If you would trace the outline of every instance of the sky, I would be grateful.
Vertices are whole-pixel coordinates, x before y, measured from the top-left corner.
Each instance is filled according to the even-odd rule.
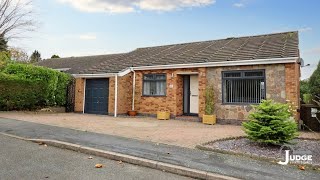
[[[320,58],[320,0],[314,0],[198,0],[33,0],[33,6],[37,27],[35,31],[27,34],[23,38],[10,41],[8,45],[24,49],[30,55],[34,50],[38,50],[44,59],[49,58],[55,53],[62,57],[93,55],[128,52],[140,47],[144,47],[196,41],[211,40],[233,37],[273,33],[278,32],[294,31],[298,30],[300,39],[300,53],[306,64],[311,65],[302,68],[302,79],[308,78],[315,68]]]

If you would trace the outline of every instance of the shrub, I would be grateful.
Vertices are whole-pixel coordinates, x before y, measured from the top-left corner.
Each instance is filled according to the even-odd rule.
[[[0,53],[0,71],[2,71],[7,65],[10,61],[10,54],[8,52],[4,51],[3,51],[1,52]]]
[[[301,80],[300,83],[300,97],[303,97],[304,94],[310,94],[309,80]]]
[[[37,107],[45,105],[45,101],[44,103],[43,101],[45,98],[42,92],[43,92],[43,85],[34,81],[23,79],[20,78],[15,76],[9,75],[2,73],[0,73],[0,109],[3,110],[13,110],[30,109],[28,110],[36,109]]]
[[[205,94],[205,114],[208,115],[213,115],[214,113],[214,89],[213,85],[209,85],[206,87]]]
[[[297,125],[293,119],[292,114],[290,108],[288,104],[276,103],[271,100],[263,100],[260,104],[254,107],[254,112],[249,115],[249,121],[243,123],[244,130],[250,140],[261,143],[266,144],[278,144],[276,145],[287,143],[298,135],[297,132]]]
[[[36,66],[29,64],[25,64],[11,63],[6,66],[1,75],[2,77],[0,80],[0,109],[7,110],[13,110],[34,109],[40,107],[58,105],[63,107],[66,103],[66,96],[67,86],[70,79],[69,75],[47,68]]]
[[[303,94],[302,98],[303,96],[303,102],[307,104],[311,104],[312,102],[312,95],[310,94]]]
[[[58,73],[58,78],[57,85],[55,93],[55,101],[56,105],[60,106],[64,106],[66,105],[67,91],[67,86],[68,86],[71,79],[71,76],[67,74],[63,73]]]
[[[41,67],[35,66],[31,64],[25,64],[13,63],[11,64],[10,64],[5,68],[3,72],[10,75],[13,75],[21,79],[33,81],[35,83],[39,83],[43,85],[43,91],[42,93],[45,98],[46,103],[44,104],[51,105],[55,105],[55,93],[57,85],[58,79],[58,72],[48,68]]]
[[[312,95],[316,95],[319,96],[320,94],[320,60],[319,62],[316,69],[310,77],[309,80],[309,84],[310,92]]]

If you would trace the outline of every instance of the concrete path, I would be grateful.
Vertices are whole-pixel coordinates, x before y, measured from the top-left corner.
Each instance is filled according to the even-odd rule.
[[[282,166],[275,164],[234,156],[185,148],[175,146],[151,143],[151,142],[137,140],[110,135],[93,133],[46,125],[22,121],[6,119],[0,118],[0,132],[11,134],[27,138],[50,139],[73,143],[86,146],[130,155],[163,162],[186,167],[235,177],[245,179],[316,179],[320,179],[320,173],[313,171],[301,171],[293,166]]]

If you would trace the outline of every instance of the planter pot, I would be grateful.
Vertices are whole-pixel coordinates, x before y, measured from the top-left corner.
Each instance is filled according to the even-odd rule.
[[[202,123],[204,124],[208,124],[212,125],[216,124],[216,115],[203,115],[202,119]]]
[[[133,110],[129,110],[128,113],[129,116],[136,116],[137,115],[137,111]]]
[[[170,112],[168,111],[158,111],[157,114],[157,119],[160,120],[169,120],[170,118]]]

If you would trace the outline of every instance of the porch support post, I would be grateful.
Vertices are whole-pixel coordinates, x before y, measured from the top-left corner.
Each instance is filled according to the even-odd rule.
[[[117,99],[118,95],[118,75],[116,75],[115,78],[115,92],[114,107],[114,117],[117,117],[117,107],[118,97]]]
[[[133,71],[133,83],[132,98],[132,109],[134,112],[135,106],[134,108],[135,104],[135,88],[136,74],[134,70]]]

